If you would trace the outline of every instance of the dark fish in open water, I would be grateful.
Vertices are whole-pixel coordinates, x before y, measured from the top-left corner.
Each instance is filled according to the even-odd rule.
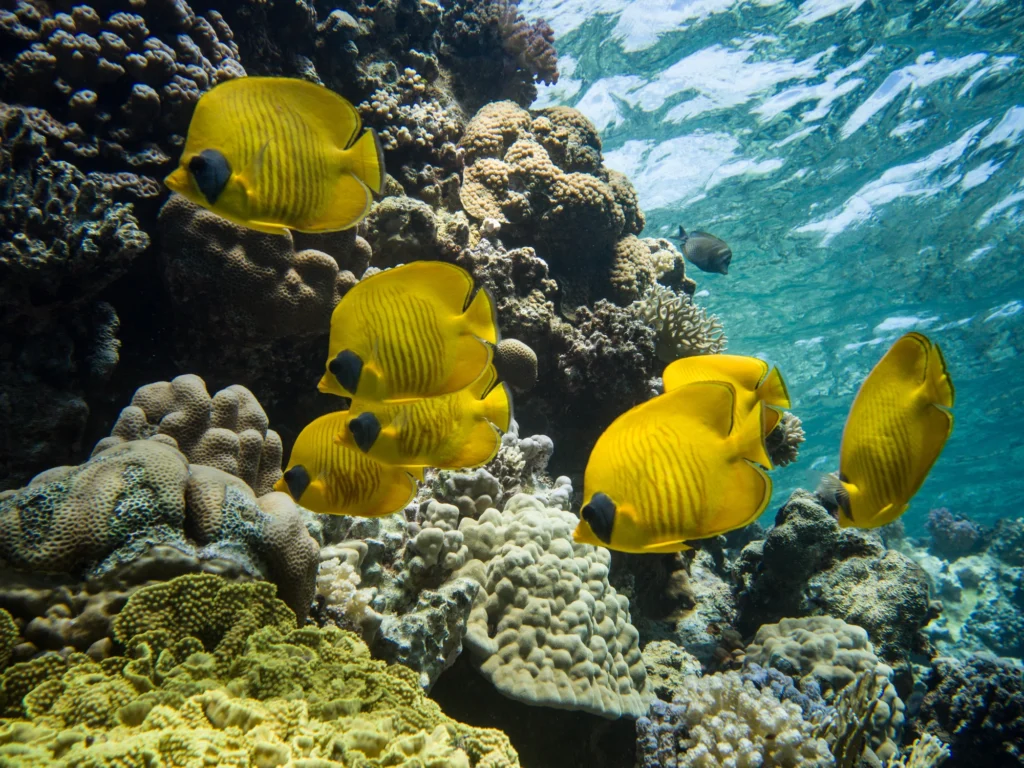
[[[843,432],[840,453],[840,474],[825,476],[818,493],[839,507],[839,525],[873,528],[888,524],[903,514],[941,452],[953,427],[952,409],[955,393],[945,361],[939,347],[922,334],[914,332],[901,337],[870,372],[856,395]]]
[[[459,391],[474,382],[493,361],[493,345],[499,341],[494,303],[485,289],[474,292],[474,281],[467,271],[453,264],[434,261],[418,261],[364,278],[343,297],[332,313],[327,369],[318,386],[321,392],[379,402],[441,395]]]
[[[351,103],[327,88],[303,80],[271,77],[244,77],[219,84],[199,99],[190,123],[186,143],[178,168],[165,179],[165,184],[194,203],[240,225],[271,234],[284,234],[289,230],[320,233],[353,227],[367,215],[375,193],[380,194],[385,176],[381,146],[372,128],[363,132],[359,113]]]
[[[615,420],[599,438],[589,458],[584,475],[584,503],[573,540],[626,552],[641,553],[669,553],[688,549],[690,540],[713,537],[750,524],[764,511],[771,497],[772,481],[757,459],[764,456],[763,425],[759,420],[736,420],[736,387],[724,381],[702,381],[681,386],[631,409]],[[756,404],[759,414],[764,412],[764,404]]]
[[[684,228],[680,226],[678,235],[675,239],[679,240],[684,255],[686,259],[703,271],[723,274],[727,274],[732,255],[732,251],[726,243],[718,237],[702,231],[686,232]]]

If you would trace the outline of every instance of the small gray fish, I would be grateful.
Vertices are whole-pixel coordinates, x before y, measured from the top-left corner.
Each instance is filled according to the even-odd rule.
[[[702,231],[695,231],[688,234],[681,225],[678,236],[674,239],[679,240],[686,259],[703,271],[728,274],[728,269],[732,256],[731,250],[727,244],[718,237]]]

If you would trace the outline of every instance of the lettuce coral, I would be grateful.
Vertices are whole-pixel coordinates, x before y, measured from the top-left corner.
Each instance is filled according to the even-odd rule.
[[[339,629],[294,628],[294,615],[260,585],[218,585],[218,576],[194,575],[136,592],[125,607],[116,632],[131,654],[97,663],[78,653],[65,658],[53,655],[7,669],[0,678],[5,690],[15,678],[26,695],[23,713],[9,711],[0,724],[0,763],[14,759],[25,765],[112,766],[172,765],[190,768],[206,765],[311,765],[344,768],[472,768],[513,768],[519,761],[507,738],[499,731],[469,727],[446,717],[420,690],[413,671],[371,659],[367,647],[354,635]]]

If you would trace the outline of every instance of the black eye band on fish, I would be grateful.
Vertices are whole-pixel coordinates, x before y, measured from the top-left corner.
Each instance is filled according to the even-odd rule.
[[[219,198],[232,174],[232,169],[225,156],[217,150],[208,149],[189,159],[188,168],[196,182],[197,187],[211,205]]]
[[[309,473],[304,466],[300,464],[293,467],[284,473],[284,478],[290,494],[295,501],[299,501],[310,484],[311,480]]]
[[[589,504],[583,507],[581,511],[581,516],[589,525],[598,539],[607,544],[611,542],[612,531],[614,524],[616,512],[616,507],[613,501],[606,494],[598,492],[594,494]]]
[[[378,437],[381,430],[381,426],[377,417],[371,412],[365,412],[354,418],[349,423],[349,429],[353,436],[357,445],[364,453],[370,450]]]
[[[362,371],[363,363],[359,355],[348,348],[338,353],[328,366],[329,371],[343,388],[352,394],[356,394]]]

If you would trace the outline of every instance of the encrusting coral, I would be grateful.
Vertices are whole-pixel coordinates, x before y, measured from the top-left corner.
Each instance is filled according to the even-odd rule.
[[[140,759],[182,766],[248,763],[251,757],[261,765],[310,764],[325,766],[421,768],[427,766],[510,768],[519,764],[515,752],[502,732],[466,726],[448,718],[420,690],[410,670],[371,659],[367,647],[352,634],[336,628],[295,628],[295,619],[286,606],[271,595],[268,584],[231,585],[212,575],[193,575],[135,592],[116,621],[115,634],[129,655],[96,663],[77,653],[65,659],[55,654],[9,668],[0,675],[0,687],[7,695],[6,719],[0,721],[0,760],[11,757],[43,763],[58,758],[71,765],[115,766],[133,764]]]

